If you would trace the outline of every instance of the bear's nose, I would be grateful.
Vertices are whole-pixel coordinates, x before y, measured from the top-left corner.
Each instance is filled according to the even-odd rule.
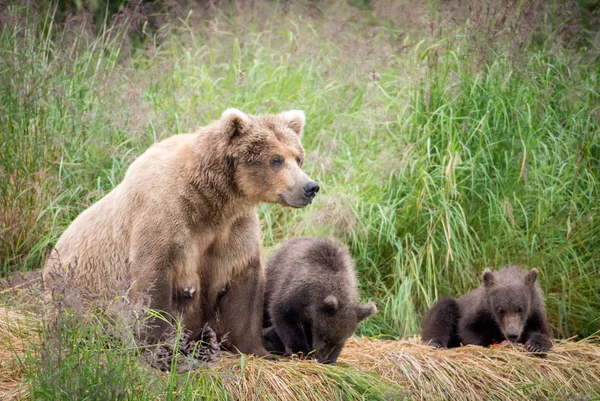
[[[510,341],[514,341],[517,340],[519,334],[517,330],[513,328],[509,328],[507,332],[507,337]]]
[[[309,183],[305,185],[304,189],[304,193],[306,197],[314,197],[319,190],[320,189],[319,185],[315,182],[314,181],[310,181]]]

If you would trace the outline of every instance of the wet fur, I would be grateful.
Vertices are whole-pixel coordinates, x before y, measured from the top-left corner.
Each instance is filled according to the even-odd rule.
[[[546,322],[542,293],[536,281],[537,271],[527,271],[515,266],[510,266],[496,272],[485,271],[482,286],[458,298],[445,298],[438,300],[424,318],[422,326],[422,341],[436,347],[455,347],[469,344],[487,346],[507,340],[502,323],[509,322],[522,328],[518,341],[525,344],[526,349],[535,352],[547,352],[552,346],[550,329]],[[509,311],[501,316],[495,311],[499,308]],[[520,307],[524,310],[521,314],[513,312],[515,307]]]
[[[261,342],[260,328],[264,272],[260,261],[261,239],[257,205],[262,202],[271,202],[298,207],[311,203],[303,197],[301,186],[311,180],[301,170],[304,153],[300,140],[304,122],[304,113],[295,111],[274,115],[252,116],[234,109],[225,111],[221,119],[191,134],[175,135],[153,145],[131,164],[122,182],[109,193],[78,216],[59,239],[44,268],[44,282],[47,293],[51,294],[56,283],[68,275],[74,278],[73,284],[90,296],[106,299],[126,294],[136,299],[146,297],[150,299],[150,306],[171,315],[183,315],[185,325],[192,330],[201,328],[208,320],[220,328],[222,334],[229,332],[229,345],[245,353],[266,354]],[[161,338],[168,324],[156,319],[154,329],[147,333],[147,340],[155,341]],[[283,170],[274,172],[268,161],[275,155],[280,155],[285,162]],[[193,298],[182,300],[179,291],[192,287],[197,290]],[[228,286],[230,290],[225,298],[217,299],[219,291]]]

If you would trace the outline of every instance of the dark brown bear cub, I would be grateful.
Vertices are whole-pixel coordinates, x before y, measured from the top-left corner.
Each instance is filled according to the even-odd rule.
[[[485,270],[482,277],[482,286],[458,298],[444,298],[435,303],[423,320],[422,333],[422,341],[436,347],[456,347],[469,344],[487,346],[507,340],[517,343],[523,343],[526,349],[532,352],[547,352],[552,346],[550,329],[546,321],[543,300],[540,288],[536,281],[538,273],[537,268],[527,271],[515,266],[508,266],[496,272]]]
[[[272,352],[280,352],[289,355],[299,353],[306,357],[314,348],[316,360],[325,363],[335,363],[345,342],[355,331],[359,323],[376,312],[374,303],[360,304],[358,300],[357,281],[351,257],[346,246],[335,240],[303,237],[287,241],[266,264],[266,286],[264,301],[264,332],[266,349]]]

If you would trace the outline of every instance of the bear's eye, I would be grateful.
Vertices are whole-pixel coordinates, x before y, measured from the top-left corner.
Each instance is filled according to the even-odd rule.
[[[522,313],[523,312],[523,308],[522,307],[518,307],[517,309],[517,313]]]
[[[272,158],[270,162],[271,166],[275,167],[279,167],[283,165],[283,158],[279,156],[276,156]]]
[[[302,159],[298,156],[297,158],[296,156],[296,161],[299,166],[303,165],[302,164]]]
[[[503,315],[504,313],[504,309],[500,308],[499,309],[498,307],[497,312],[499,315]]]

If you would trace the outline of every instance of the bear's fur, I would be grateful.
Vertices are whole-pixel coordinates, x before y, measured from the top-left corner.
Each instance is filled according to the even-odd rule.
[[[359,323],[376,312],[374,303],[360,304],[358,299],[357,282],[352,259],[346,246],[336,240],[303,237],[287,241],[269,260],[266,267],[265,314],[263,323],[265,343],[274,347],[271,351],[284,351],[287,355],[301,353],[305,356],[314,348],[316,360],[326,363],[335,363],[345,342],[355,331]],[[284,350],[278,349],[283,344]],[[272,324],[273,330],[268,328]]]
[[[444,298],[435,303],[423,320],[422,331],[422,341],[436,347],[456,347],[469,344],[487,346],[507,340],[524,344],[526,349],[532,352],[546,352],[552,347],[551,332],[546,320],[542,294],[536,279],[538,274],[537,268],[528,271],[516,266],[508,266],[494,273],[488,269],[482,275],[482,286],[458,298]]]
[[[122,182],[109,193],[78,216],[61,236],[44,266],[44,282],[47,292],[51,293],[57,281],[69,275],[73,283],[90,295],[106,299],[127,293],[135,299],[148,298],[151,308],[172,314],[182,313],[185,326],[191,330],[201,329],[207,321],[220,335],[229,332],[227,345],[245,353],[267,354],[262,345],[261,329],[264,271],[261,261],[261,234],[256,206],[262,202],[278,203],[286,206],[303,207],[310,204],[319,187],[303,171],[304,151],[300,139],[306,119],[302,111],[290,111],[275,115],[248,115],[236,109],[227,109],[218,120],[194,133],[176,135],[154,144],[131,164]],[[160,340],[169,324],[154,318],[154,327],[145,335],[148,341]]]

